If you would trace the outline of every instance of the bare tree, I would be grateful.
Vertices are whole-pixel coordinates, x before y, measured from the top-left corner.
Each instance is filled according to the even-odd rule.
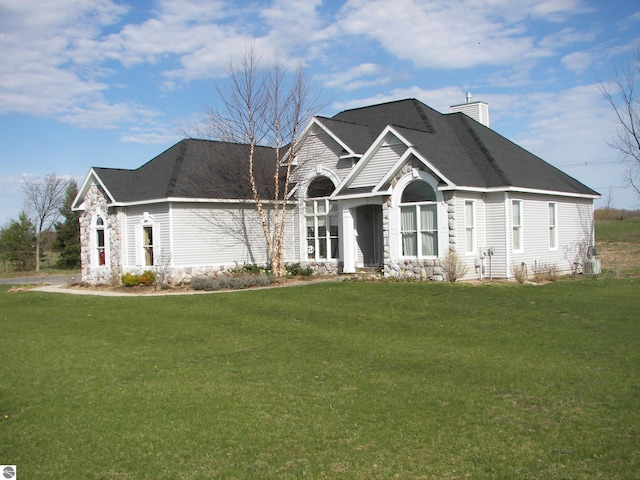
[[[634,60],[622,70],[617,71],[615,79],[611,86],[600,82],[602,92],[614,111],[617,119],[618,126],[615,137],[608,143],[611,147],[621,152],[627,163],[626,181],[640,200],[640,95],[636,89],[640,80],[640,46],[635,53]]]
[[[28,212],[36,229],[35,262],[35,271],[40,271],[40,258],[42,242],[45,232],[51,228],[60,215],[60,209],[63,205],[67,186],[67,182],[63,177],[58,177],[54,174],[48,174],[44,178],[36,177],[25,177],[23,189],[26,198],[25,203]]]
[[[284,242],[287,219],[287,204],[291,186],[290,178],[295,157],[297,137],[317,107],[316,98],[311,84],[301,67],[291,72],[276,58],[273,62],[263,63],[252,44],[235,63],[231,61],[227,70],[229,83],[217,89],[219,106],[208,109],[204,115],[206,137],[233,144],[246,146],[246,158],[240,161],[228,159],[237,166],[245,166],[246,174],[236,177],[236,182],[245,177],[259,217],[267,247],[272,273],[278,276],[285,274],[284,257]],[[270,147],[267,155],[271,158],[265,162],[265,147]],[[268,186],[264,185],[265,178],[269,182]]]

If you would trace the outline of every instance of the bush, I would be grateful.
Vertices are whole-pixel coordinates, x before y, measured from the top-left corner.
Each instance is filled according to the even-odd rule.
[[[271,270],[270,266],[263,266],[255,264],[243,264],[242,266],[238,266],[229,270],[231,273],[237,275],[247,274],[254,275],[271,275]]]
[[[534,268],[533,275],[533,281],[537,282],[548,281],[556,281],[559,275],[559,267],[555,264],[546,264],[540,263]]]
[[[511,270],[512,275],[519,284],[523,284],[527,281],[528,277],[528,271],[526,263],[522,262],[521,264],[516,264],[512,265]]]
[[[295,276],[308,277],[312,276],[314,272],[312,268],[308,266],[306,267],[302,267],[299,262],[294,264],[290,264],[285,267],[287,275],[290,276]]]
[[[156,277],[154,272],[150,270],[146,270],[141,274],[126,273],[122,275],[121,280],[122,284],[127,287],[133,287],[141,285],[148,286],[154,285]]]
[[[453,284],[466,275],[468,268],[457,255],[456,251],[451,251],[446,256],[442,263],[443,272],[446,280]]]
[[[192,282],[192,287],[194,290],[209,291],[214,291],[222,289],[229,289],[233,290],[242,289],[258,286],[267,286],[275,281],[273,276],[261,274],[240,274],[238,275],[221,276],[216,279],[208,277],[196,277]]]
[[[136,286],[140,284],[140,279],[138,275],[133,274],[129,273],[126,273],[122,275],[121,280],[123,285],[127,287],[132,287]]]
[[[220,283],[217,279],[208,277],[200,276],[202,277],[195,277],[192,282],[192,287],[194,290],[207,291],[215,291],[221,289]]]

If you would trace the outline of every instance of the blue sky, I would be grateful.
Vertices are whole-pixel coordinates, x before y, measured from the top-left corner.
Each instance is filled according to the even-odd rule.
[[[320,89],[327,106],[319,114],[330,116],[346,108],[411,97],[447,114],[450,105],[464,103],[466,92],[489,104],[491,128],[599,191],[617,208],[638,208],[632,193],[623,188],[624,167],[617,152],[606,145],[615,130],[613,114],[598,85],[612,81],[615,70],[628,65],[640,43],[640,4],[634,0],[342,0],[217,1],[213,0],[0,0],[0,226],[18,215],[23,205],[23,176],[66,175],[82,180],[91,166],[136,168],[177,142],[196,123],[204,109],[215,102],[215,85],[223,81],[230,56],[242,52],[252,40],[262,57],[275,55],[292,65],[302,62]]]

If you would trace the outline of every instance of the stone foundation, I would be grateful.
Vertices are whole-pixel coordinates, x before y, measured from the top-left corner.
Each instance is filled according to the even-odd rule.
[[[414,259],[397,262],[386,262],[384,269],[384,276],[392,278],[417,280],[444,281],[444,273],[442,268],[438,259],[430,260],[420,260]]]

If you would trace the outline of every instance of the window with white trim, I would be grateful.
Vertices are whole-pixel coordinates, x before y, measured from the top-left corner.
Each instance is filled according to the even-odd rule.
[[[144,212],[139,224],[136,228],[136,264],[140,266],[153,266],[158,263],[157,252],[160,242],[160,226],[148,212]]]
[[[94,260],[93,262],[95,265],[102,266],[106,265],[106,232],[104,218],[98,215],[95,219],[94,230]]]
[[[144,265],[149,266],[154,265],[154,253],[153,230],[153,226],[142,226],[142,247],[144,251]]]
[[[475,253],[475,215],[474,206],[475,202],[470,200],[465,200],[465,235],[466,253]]]
[[[307,259],[312,260],[326,260],[337,259],[339,255],[338,216],[337,203],[328,198],[335,188],[333,183],[328,177],[318,177],[309,184],[305,206],[306,237],[307,247],[306,245]]]
[[[522,200],[512,200],[512,247],[514,251],[523,251],[523,241],[522,218]]]
[[[557,204],[554,202],[550,202],[548,205],[548,218],[549,240],[549,249],[557,249]]]
[[[415,180],[408,184],[403,191],[400,204],[402,249],[402,255],[406,257],[429,257],[438,255],[438,230],[436,197],[434,189],[427,183],[421,180]]]

